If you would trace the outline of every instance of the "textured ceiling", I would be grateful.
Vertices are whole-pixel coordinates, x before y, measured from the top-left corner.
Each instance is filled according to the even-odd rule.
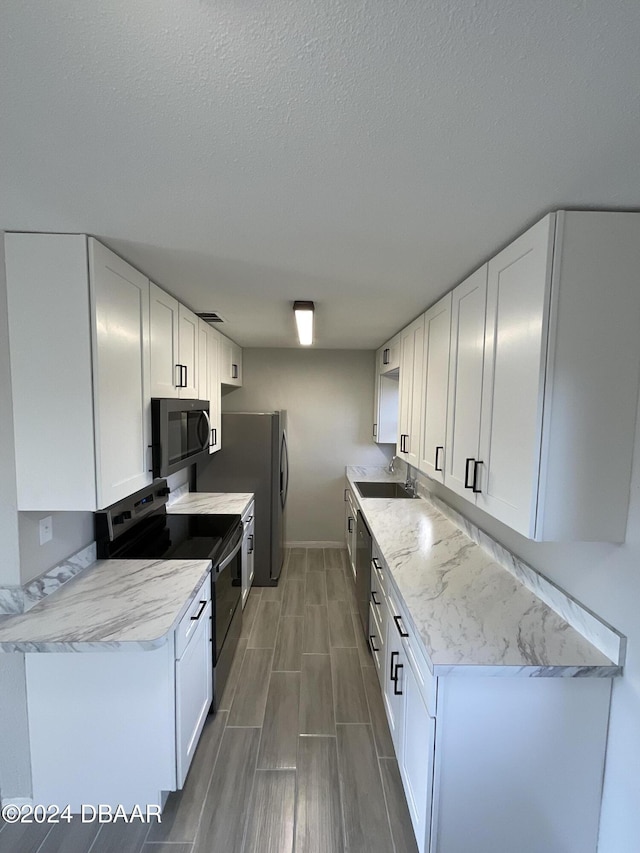
[[[226,318],[226,333],[246,346],[294,346],[291,299],[316,300],[319,347],[375,347],[546,210],[564,206],[640,207],[640,3],[636,0],[314,0],[50,0],[2,0],[0,7],[0,229],[90,232],[101,238],[195,310],[216,310]]]

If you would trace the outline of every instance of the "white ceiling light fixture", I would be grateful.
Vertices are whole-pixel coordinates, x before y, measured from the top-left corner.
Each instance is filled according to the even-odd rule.
[[[293,307],[299,339],[299,343],[304,346],[310,346],[313,342],[314,303],[311,301],[295,301]]]

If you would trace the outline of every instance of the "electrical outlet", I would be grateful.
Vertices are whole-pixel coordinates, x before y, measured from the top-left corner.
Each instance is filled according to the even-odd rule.
[[[48,516],[39,520],[39,540],[41,546],[52,540],[52,516]]]

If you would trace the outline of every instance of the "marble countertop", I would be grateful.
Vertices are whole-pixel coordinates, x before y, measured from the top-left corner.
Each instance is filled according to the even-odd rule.
[[[429,665],[435,675],[454,674],[548,676],[610,676],[620,674],[621,669],[493,559],[426,499],[363,499],[355,486],[356,481],[399,481],[399,475],[357,467],[347,467],[347,479],[386,564],[389,576],[423,645]]]
[[[148,650],[164,644],[191,603],[211,567],[210,560],[99,560],[24,614],[0,618],[0,652],[86,652],[138,648]]]
[[[167,506],[167,512],[171,514],[227,514],[242,515],[254,498],[253,493],[223,493],[189,492]]]

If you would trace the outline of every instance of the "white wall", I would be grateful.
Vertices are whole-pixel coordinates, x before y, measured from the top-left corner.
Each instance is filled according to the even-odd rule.
[[[24,584],[51,568],[92,542],[94,538],[94,520],[92,512],[19,512],[18,517],[20,560],[20,582]],[[39,541],[39,520],[48,516],[52,518],[53,539],[42,546]]]
[[[621,545],[601,543],[535,543],[523,538],[440,485],[427,481],[435,493],[585,605],[629,638],[624,676],[614,680],[613,694],[598,853],[638,853],[640,849],[640,428],[637,427],[626,542]]]
[[[374,353],[370,351],[297,349],[243,349],[244,387],[226,393],[222,402],[224,411],[265,411],[286,409],[290,464],[290,483],[287,507],[286,541],[344,541],[344,468],[346,464],[385,465],[390,455],[390,445],[382,449],[372,442]]]
[[[20,570],[15,465],[7,316],[6,286],[4,256],[4,234],[0,231],[0,436],[0,563],[0,586],[16,586],[20,584]],[[29,797],[31,793],[30,761],[27,720],[24,655],[0,653],[0,796]]]

